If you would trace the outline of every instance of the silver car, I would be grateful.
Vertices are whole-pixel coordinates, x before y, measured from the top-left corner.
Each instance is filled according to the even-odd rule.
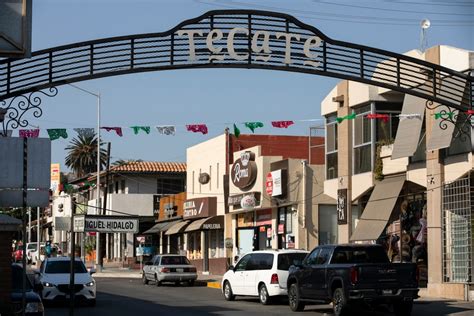
[[[180,255],[165,254],[163,255],[155,255],[151,261],[145,263],[142,273],[142,279],[144,284],[148,284],[149,281],[154,281],[156,286],[160,286],[164,282],[174,282],[177,286],[182,282],[187,282],[191,287],[197,278],[197,270],[189,261],[186,256]]]

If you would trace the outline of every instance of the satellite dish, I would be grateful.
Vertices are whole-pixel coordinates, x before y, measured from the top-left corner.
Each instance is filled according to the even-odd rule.
[[[421,22],[421,28],[423,29],[427,29],[429,28],[431,24],[430,20],[426,19],[423,19]]]

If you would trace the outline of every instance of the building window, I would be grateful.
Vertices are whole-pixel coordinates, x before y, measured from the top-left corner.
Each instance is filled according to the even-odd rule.
[[[375,105],[375,113],[380,114],[387,114],[389,117],[388,122],[381,119],[375,119],[376,125],[375,137],[377,142],[383,141],[388,142],[393,142],[395,138],[399,123],[399,118],[398,116],[401,112],[402,104],[400,103],[377,102]]]
[[[335,205],[319,205],[318,210],[318,216],[319,228],[318,237],[320,245],[329,244],[333,244],[337,243],[338,239],[337,214],[336,207]]]
[[[366,118],[366,115],[371,113],[371,105],[367,105],[354,110],[356,117],[353,126],[353,133],[354,155],[353,159],[354,165],[354,174],[357,174],[371,171],[373,163],[372,146],[372,123],[371,119]]]
[[[336,114],[326,117],[326,179],[333,179],[338,177],[338,161],[337,152],[338,148],[337,137],[338,136],[337,131]]]
[[[119,188],[119,183],[117,180],[115,183],[115,193],[118,194]]]
[[[171,178],[161,177],[157,179],[157,194],[164,195],[176,194],[177,193],[183,192],[185,187],[184,182],[185,180],[182,178]]]

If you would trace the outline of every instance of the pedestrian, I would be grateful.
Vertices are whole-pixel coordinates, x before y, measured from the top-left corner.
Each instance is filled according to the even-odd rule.
[[[50,258],[51,256],[52,249],[51,248],[51,242],[49,241],[47,241],[45,247],[45,253],[47,258]]]

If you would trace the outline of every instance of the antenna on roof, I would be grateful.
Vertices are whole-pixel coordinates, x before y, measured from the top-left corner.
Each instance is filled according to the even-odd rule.
[[[430,26],[431,24],[430,20],[426,19],[423,19],[420,24],[421,28],[420,41],[420,50],[423,54],[426,49],[428,45],[427,34],[427,30]]]

